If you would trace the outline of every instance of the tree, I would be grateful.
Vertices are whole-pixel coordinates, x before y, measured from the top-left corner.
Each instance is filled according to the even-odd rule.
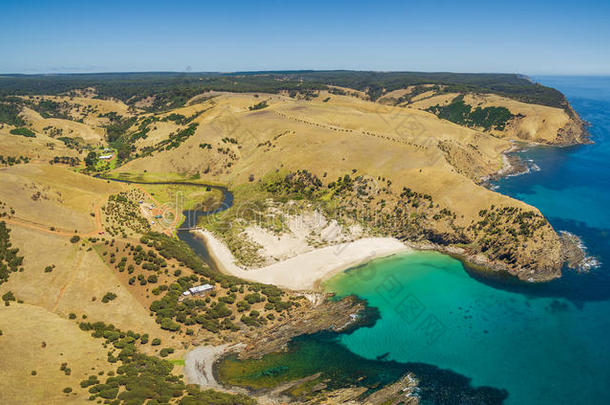
[[[96,153],[92,151],[91,153],[90,151],[84,160],[86,164],[87,167],[94,167],[97,161],[97,155]]]

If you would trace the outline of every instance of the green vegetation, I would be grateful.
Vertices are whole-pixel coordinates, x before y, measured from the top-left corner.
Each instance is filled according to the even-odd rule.
[[[150,226],[147,220],[140,214],[140,207],[138,202],[144,198],[143,194],[138,190],[131,190],[127,192],[122,192],[109,196],[107,203],[102,208],[107,217],[112,222],[104,229],[112,236],[120,234],[126,236],[128,231],[139,234],[145,233],[150,230]]]
[[[170,134],[168,138],[158,143],[155,147],[156,150],[161,150],[163,149],[168,150],[176,148],[190,137],[195,134],[196,129],[199,125],[197,123],[193,123],[186,128],[181,130],[174,134]]]
[[[208,190],[200,186],[185,184],[142,184],[142,187],[156,199],[161,204],[176,204],[182,209],[193,209],[197,207],[204,210],[211,209],[218,206],[222,200],[223,196],[222,191],[215,189]]]
[[[62,363],[60,367],[60,371],[64,372],[65,375],[71,375],[71,370],[68,366],[68,363],[64,362],[65,363]]]
[[[47,94],[56,95],[88,87],[95,87],[99,98],[115,98],[131,105],[145,99],[153,99],[148,111],[163,111],[184,106],[189,99],[208,91],[251,92],[274,93],[286,91],[292,96],[303,93],[307,99],[315,95],[314,91],[327,89],[330,85],[349,88],[365,92],[371,100],[376,100],[385,93],[410,86],[432,85],[443,86],[444,91],[462,93],[471,92],[496,94],[524,102],[563,108],[571,114],[566,98],[557,90],[532,82],[526,77],[516,74],[483,74],[449,73],[348,71],[294,71],[219,73],[125,73],[42,75],[5,75],[0,78],[0,101],[7,100],[6,96]],[[15,124],[17,106],[6,107],[7,112],[3,114],[0,107],[0,121]],[[347,94],[342,89],[330,88],[332,94]],[[53,112],[54,108],[45,105],[45,111]]]
[[[436,93],[442,92],[440,85],[431,85],[433,86],[425,85],[415,85],[409,93],[400,97],[396,100],[396,104],[400,104],[405,103],[409,104],[418,96],[429,91],[433,91]]]
[[[429,107],[427,111],[434,113],[440,118],[462,125],[478,128],[482,127],[486,130],[494,129],[503,131],[508,121],[514,117],[506,107],[487,107],[483,108],[479,107],[473,110],[471,106],[464,103],[462,94],[453,99],[449,105],[445,106],[441,106],[437,105]]]
[[[21,99],[14,97],[0,97],[0,123],[5,123],[17,127],[21,127],[26,124],[24,120],[19,117],[21,110],[21,106],[22,102]]]
[[[103,296],[102,301],[103,303],[107,303],[113,300],[117,297],[117,295],[111,292],[108,292]]]
[[[124,118],[115,114],[110,116],[111,117],[110,122],[106,127],[106,131],[108,143],[117,151],[116,156],[120,163],[128,159],[129,159],[133,142],[131,137],[128,133],[128,131],[136,121],[135,117]]]
[[[262,101],[249,107],[249,111],[253,111],[266,108],[267,107],[268,107],[267,101],[263,100],[265,101]]]
[[[297,72],[275,73],[276,77],[295,78],[301,78],[308,82],[319,82],[331,85],[350,88],[366,92],[371,99],[375,100],[387,92],[412,86],[427,84],[440,85],[444,86],[444,91],[462,93],[472,92],[477,93],[491,93],[528,103],[532,103],[567,109],[568,103],[562,93],[557,90],[532,82],[526,77],[516,74],[481,74],[457,73],[396,72],[337,71],[314,71],[310,72]],[[271,77],[274,73],[268,73]]]
[[[5,306],[9,306],[11,301],[15,302],[16,300],[16,298],[12,292],[13,291],[8,291],[8,292],[2,295],[2,297],[1,297],[5,304]]]
[[[92,151],[88,153],[84,160],[87,167],[87,168],[91,169],[95,168],[97,161],[97,153],[93,151]]]
[[[166,120],[173,121],[177,123],[177,124],[181,124],[185,122],[186,118],[185,116],[180,114],[173,113],[163,119]]]
[[[75,138],[67,137],[59,137],[56,139],[64,143],[69,149],[73,149],[78,151],[79,153],[83,150],[87,148],[87,147],[83,139],[79,137],[73,137]]]
[[[15,128],[10,130],[10,134],[17,135],[27,137],[34,137],[36,136],[34,132],[27,128],[23,127],[18,127],[20,128]]]
[[[80,164],[80,158],[76,157],[64,156],[56,156],[51,160],[48,162],[51,164],[65,164],[73,167],[81,165]]]
[[[17,157],[0,155],[0,165],[9,166],[28,163],[31,159],[29,157],[21,156]]]
[[[56,101],[44,99],[36,102],[29,100],[25,102],[26,105],[36,111],[44,118],[49,118],[72,119],[67,113],[70,109],[70,105],[66,102],[56,102]]]
[[[491,257],[496,257],[511,263],[519,256],[518,251],[521,243],[535,236],[538,230],[542,229],[548,224],[543,216],[533,211],[524,211],[523,209],[514,207],[496,207],[492,205],[489,209],[479,211],[480,220],[467,228],[477,236],[480,249]]]
[[[78,243],[80,240],[80,236],[76,235],[74,235],[70,238],[70,242],[73,243]]]
[[[461,227],[455,223],[456,214],[446,207],[442,207],[428,195],[404,187],[399,193],[391,189],[391,180],[381,177],[375,178],[359,175],[355,172],[343,175],[332,181],[325,180],[306,170],[298,170],[294,172],[278,171],[264,176],[259,182],[246,185],[234,190],[236,198],[248,204],[249,210],[236,211],[228,210],[220,214],[216,221],[209,221],[206,226],[224,239],[236,257],[244,257],[244,243],[240,233],[248,223],[256,220],[257,224],[275,232],[281,233],[284,225],[278,215],[266,215],[270,199],[281,210],[281,205],[289,201],[297,201],[290,207],[291,213],[304,207],[318,210],[328,218],[337,220],[340,224],[351,225],[355,220],[372,234],[392,235],[401,239],[415,240],[426,239],[439,244],[470,243],[470,239]],[[251,248],[256,253],[256,245]],[[439,227],[445,231],[439,232]]]
[[[139,124],[137,130],[131,134],[130,138],[132,143],[140,139],[146,139],[150,130],[150,125],[159,119],[155,116],[150,116],[152,117],[147,117],[142,120]]]
[[[22,271],[23,256],[18,256],[19,248],[13,248],[10,239],[10,229],[6,228],[6,224],[3,220],[0,224],[0,285],[7,281],[11,273],[14,272]]]
[[[244,312],[244,305],[250,307],[258,304],[257,309],[239,319],[245,326],[258,327],[266,324],[294,306],[301,305],[292,299],[285,300],[286,294],[277,287],[249,282],[213,271],[182,241],[157,233],[149,233],[141,238],[142,245],[125,245],[121,251],[112,241],[103,243],[109,250],[103,256],[107,254],[111,264],[117,261],[117,253],[126,252],[115,266],[119,272],[125,271],[130,256],[133,263],[128,270],[130,274],[135,273],[128,283],[135,286],[138,280],[142,286],[159,281],[160,285],[152,290],[152,294],[161,297],[151,303],[150,310],[160,327],[171,332],[184,332],[183,326],[199,326],[203,329],[215,333],[222,331],[237,331],[241,328],[236,323],[237,313]],[[198,297],[183,297],[182,293],[189,288],[206,283],[214,285],[214,290],[206,296]],[[174,271],[175,280],[161,282],[160,278],[164,271],[169,276],[168,265],[169,260],[177,260],[179,264],[191,270],[193,274],[181,276],[185,271],[178,269]],[[194,334],[193,328],[187,328],[186,334]],[[152,345],[159,345],[161,341],[153,340]],[[146,276],[141,270],[154,273]]]
[[[36,95],[43,94],[56,95],[88,87],[95,87],[99,98],[115,98],[132,105],[144,99],[152,98],[152,103],[147,109],[151,111],[164,111],[184,106],[189,99],[210,90],[237,92],[255,92],[276,93],[285,90],[325,89],[324,83],[304,82],[296,78],[286,79],[281,76],[265,74],[255,75],[249,74],[181,73],[106,73],[104,74],[70,74],[49,76],[43,75],[5,75],[0,78],[0,97],[4,95]]]
[[[114,375],[109,375],[103,383],[99,380],[98,376],[92,375],[80,382],[80,388],[89,390],[91,400],[99,399],[111,402],[106,403],[122,404],[169,403],[179,399],[179,404],[239,405],[237,404],[252,405],[257,402],[243,395],[235,395],[220,393],[210,390],[200,391],[198,387],[185,385],[181,376],[172,375],[173,364],[169,361],[146,355],[138,351],[139,346],[144,344],[144,335],[132,331],[124,332],[112,326],[99,321],[95,323],[79,323],[80,328],[85,331],[92,331],[92,337],[105,339],[105,344],[113,348],[108,353],[108,361],[113,364],[121,362]],[[174,349],[166,348],[163,354],[170,354]]]

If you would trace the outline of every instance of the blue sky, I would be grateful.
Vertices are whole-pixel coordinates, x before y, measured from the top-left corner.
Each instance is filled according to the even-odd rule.
[[[144,71],[219,71],[297,69],[342,69],[477,72],[514,72],[530,74],[610,74],[610,1],[604,1],[493,1],[316,1],[130,1],[26,1],[2,0],[0,4],[0,73]]]

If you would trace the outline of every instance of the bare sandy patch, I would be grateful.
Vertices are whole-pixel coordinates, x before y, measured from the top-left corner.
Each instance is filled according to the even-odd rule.
[[[235,345],[224,344],[217,346],[205,346],[197,347],[187,352],[184,359],[185,363],[184,368],[184,374],[188,383],[198,385],[204,389],[210,388],[219,389],[224,388],[214,379],[213,368],[213,363],[226,353],[244,346],[246,346],[241,344]]]
[[[317,247],[354,241],[363,236],[363,230],[360,225],[342,226],[335,219],[330,220],[318,211],[310,211],[295,215],[285,215],[284,222],[284,231],[280,233],[275,232],[257,225],[248,226],[242,234],[260,247],[258,253],[263,259],[263,264],[268,265],[285,260],[298,255],[312,251]],[[283,215],[279,211],[277,215]]]

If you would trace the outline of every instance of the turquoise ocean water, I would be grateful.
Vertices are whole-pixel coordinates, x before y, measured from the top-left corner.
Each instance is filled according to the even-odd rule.
[[[327,287],[341,295],[357,294],[379,309],[381,317],[372,328],[362,328],[351,334],[338,336],[339,343],[355,354],[367,359],[393,360],[403,363],[423,363],[454,372],[471,379],[472,386],[488,386],[507,390],[505,404],[610,404],[610,185],[610,77],[538,77],[539,82],[562,90],[582,118],[591,123],[590,130],[594,144],[565,148],[535,148],[519,153],[533,168],[528,174],[506,178],[497,183],[498,191],[525,201],[539,208],[557,230],[569,231],[581,237],[590,254],[601,263],[585,274],[567,270],[563,279],[540,285],[529,285],[503,280],[489,280],[467,272],[459,261],[434,252],[420,252],[377,261],[339,275],[328,282]]]

